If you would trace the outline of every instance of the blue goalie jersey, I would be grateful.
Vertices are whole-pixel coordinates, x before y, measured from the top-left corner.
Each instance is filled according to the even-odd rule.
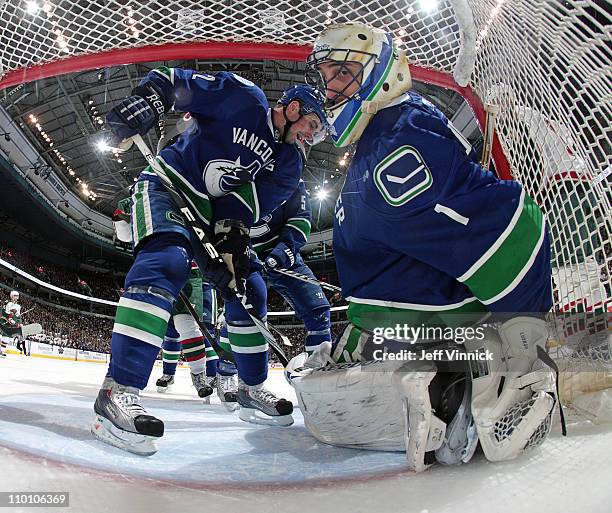
[[[228,72],[221,72],[213,75],[175,68],[160,68],[150,72],[141,83],[154,82],[166,100],[176,111],[189,112],[195,121],[187,131],[183,132],[175,143],[163,149],[159,158],[162,167],[173,183],[185,193],[192,206],[196,208],[206,225],[214,219],[242,219],[248,227],[288,199],[298,185],[303,164],[302,156],[296,146],[276,141],[267,99],[261,89],[248,80]]]
[[[334,251],[343,293],[350,301],[349,318],[357,326],[367,325],[366,317],[374,312],[420,312],[433,314],[488,311],[512,313],[547,312],[552,306],[550,248],[546,223],[540,210],[518,182],[500,180],[477,164],[468,144],[437,108],[416,94],[411,93],[374,116],[360,140],[335,209]]]

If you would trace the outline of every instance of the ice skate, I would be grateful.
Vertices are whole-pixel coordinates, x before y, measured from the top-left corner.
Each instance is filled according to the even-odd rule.
[[[294,421],[291,414],[293,410],[293,404],[285,399],[278,398],[261,384],[253,386],[248,385],[239,378],[238,389],[238,402],[240,406],[239,416],[241,420],[252,423],[259,424],[286,426],[292,425]]]
[[[227,410],[232,412],[237,410],[239,407],[237,400],[238,387],[237,382],[237,374],[227,376],[218,374],[216,384],[217,394],[222,403]]]
[[[111,378],[107,376],[95,402],[94,409],[96,416],[91,428],[92,435],[109,444],[132,453],[145,456],[151,455],[157,452],[155,441],[164,434],[164,425],[162,421],[148,414],[140,402],[139,392],[137,388],[120,385]]]
[[[197,374],[191,373],[191,377],[192,383],[195,388],[197,392],[199,397],[205,399],[206,404],[210,402],[209,396],[213,394],[213,388],[206,382],[207,378],[204,372],[202,372]]]
[[[156,382],[157,390],[158,393],[165,393],[169,391],[174,383],[174,375],[163,374]]]

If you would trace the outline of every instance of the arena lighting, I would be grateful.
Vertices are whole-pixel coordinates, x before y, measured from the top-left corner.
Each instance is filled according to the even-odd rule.
[[[316,194],[316,198],[321,201],[325,200],[328,196],[328,191],[325,189],[320,189]]]
[[[26,4],[26,12],[31,15],[35,15],[37,14],[40,7],[36,1],[28,1]]]
[[[109,150],[110,148],[106,140],[99,140],[96,144],[97,150],[100,152],[105,152]]]
[[[438,8],[438,0],[419,0],[419,4],[422,10],[427,13],[431,13]]]

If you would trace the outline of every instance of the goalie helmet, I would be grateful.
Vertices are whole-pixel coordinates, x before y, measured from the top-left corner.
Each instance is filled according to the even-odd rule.
[[[307,57],[306,80],[309,84],[326,93],[327,98],[328,120],[332,128],[331,135],[337,147],[345,146],[357,141],[365,129],[372,115],[411,88],[411,78],[405,52],[398,50],[393,41],[392,34],[358,23],[344,23],[346,24],[331,25],[322,32],[315,42],[313,52]],[[319,66],[325,62],[348,63],[357,63],[361,65],[361,71],[341,91],[327,91],[327,84],[347,68],[339,66],[336,75],[326,81],[319,70]],[[354,82],[358,83],[358,89],[350,94],[344,94]],[[330,92],[337,94],[330,97]]]
[[[10,300],[14,302],[19,300],[19,292],[14,290],[10,292]]]

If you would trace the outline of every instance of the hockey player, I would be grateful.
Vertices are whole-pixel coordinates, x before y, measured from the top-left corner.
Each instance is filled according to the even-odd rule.
[[[201,330],[181,300],[174,305],[162,346],[163,376],[156,381],[158,392],[164,393],[173,385],[177,362],[181,353],[181,347],[184,343],[184,350],[190,354],[187,360],[189,362],[191,379],[199,397],[208,397],[213,391],[207,380],[205,369],[205,347]],[[130,197],[120,201],[113,215],[113,222],[117,238],[122,242],[132,243],[131,222],[131,213]],[[203,301],[202,286],[202,275],[196,263],[192,261],[190,276],[182,290],[202,319],[202,305]],[[207,286],[207,297],[214,297],[214,291],[211,286]],[[213,362],[215,368],[217,362]]]
[[[225,297],[228,324],[238,326],[235,345],[246,348],[236,359],[240,378],[239,400],[244,409],[261,409],[271,421],[290,424],[293,405],[288,401],[277,398],[263,387],[267,374],[267,343],[234,294],[234,288],[247,295],[252,303],[248,253],[250,225],[285,201],[297,187],[303,163],[303,154],[297,146],[315,142],[325,131],[325,120],[319,100],[306,86],[288,90],[277,106],[269,110],[264,93],[250,81],[226,72],[210,75],[182,69],[162,68],[153,71],[122,101],[109,112],[106,120],[116,137],[125,140],[136,134],[144,134],[159,122],[171,108],[190,113],[195,123],[172,144],[161,151],[157,161],[174,186],[182,191],[231,271],[216,265],[214,260],[198,262],[204,275]],[[141,173],[132,197],[132,226],[135,260],[125,280],[125,291],[119,302],[112,337],[112,357],[108,374],[94,406],[97,416],[91,431],[104,441],[139,454],[153,454],[157,450],[153,441],[163,435],[163,422],[147,413],[140,403],[139,392],[146,385],[166,330],[172,307],[188,276],[194,247],[199,241],[192,241],[182,216],[154,171],[148,168]]]
[[[301,248],[307,241],[311,227],[311,211],[310,202],[303,180],[299,187],[287,202],[252,227],[250,231],[253,248],[258,257],[263,263],[263,271],[268,285],[282,296],[296,312],[296,316],[304,322],[307,332],[305,343],[305,350],[309,355],[320,349],[321,343],[331,343],[330,320],[330,306],[320,286],[304,282],[274,271],[278,269],[290,269],[314,279],[313,273],[303,260],[299,252]]]
[[[468,143],[437,108],[412,91],[407,55],[395,47],[392,35],[358,23],[328,26],[317,39],[307,62],[307,78],[325,92],[334,142],[338,148],[356,142],[356,151],[335,209],[334,250],[343,295],[349,300],[348,317],[350,324],[331,353],[329,345],[310,357],[311,364],[360,360],[376,328],[395,325],[456,325],[461,313],[505,313],[496,332],[465,344],[468,353],[489,350],[493,357],[462,382],[464,399],[443,421],[432,412],[436,366],[426,361],[406,362],[393,381],[407,405],[405,446],[410,467],[424,470],[434,449],[445,452],[437,459],[450,464],[469,460],[476,444],[472,431],[473,421],[486,457],[493,461],[514,458],[547,437],[555,401],[552,373],[538,370],[548,333],[543,317],[552,305],[549,236],[541,211],[518,182],[500,180],[478,165]],[[347,434],[338,423],[333,433],[334,419],[342,419],[344,426],[365,426],[367,410],[354,407],[360,403],[354,396],[342,403],[343,394],[359,390],[358,380],[346,380],[346,388],[335,389],[343,380],[329,378],[329,372],[294,381],[309,430],[318,437],[324,431],[330,434],[326,442],[352,446],[365,445],[359,431]],[[367,371],[357,375],[366,394],[379,373]],[[379,417],[361,431],[364,436],[385,432]],[[325,404],[341,407],[326,417],[319,400],[325,392]],[[360,423],[348,420],[353,413]]]
[[[2,310],[2,315],[0,321],[0,356],[6,356],[5,351],[9,341],[13,338],[15,329],[21,327],[21,320],[20,316],[21,312],[21,305],[18,303],[19,299],[19,292],[14,290],[9,293],[10,300],[5,303]],[[25,344],[20,336],[18,346],[19,351],[27,355]]]

